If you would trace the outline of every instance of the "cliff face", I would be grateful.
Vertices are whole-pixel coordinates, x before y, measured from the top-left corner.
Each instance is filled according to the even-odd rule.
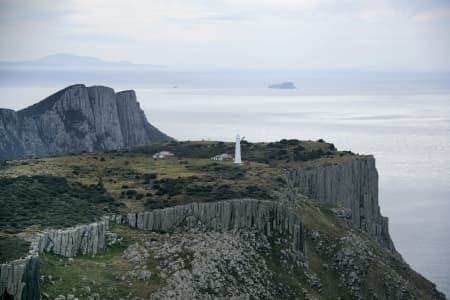
[[[395,253],[395,248],[389,234],[388,223],[388,218],[381,216],[378,200],[378,173],[375,166],[375,160],[373,156],[362,156],[348,162],[333,165],[323,166],[308,170],[302,169],[288,170],[288,185],[297,189],[303,194],[312,199],[332,203],[347,209],[350,213],[350,219],[352,224],[356,227],[366,232],[378,242],[382,246]]]
[[[81,225],[62,230],[50,230],[40,233],[32,240],[29,251],[29,255],[23,259],[19,259],[0,265],[0,299],[7,299],[11,296],[15,299],[31,300],[40,299],[40,294],[39,281],[40,277],[39,260],[39,253],[47,252],[67,257],[74,257],[78,255],[95,255],[105,250],[108,240],[108,219],[94,223],[85,225]]]
[[[135,145],[152,143],[172,139],[147,122],[144,114],[137,101],[134,91],[127,91],[116,93],[111,88],[100,86],[87,87],[83,85],[74,85],[57,92],[40,102],[23,110],[16,112],[10,110],[0,109],[0,158],[17,158],[21,157],[55,155],[85,151],[96,151],[117,149],[129,147]]]
[[[39,299],[39,253],[47,252],[66,257],[74,257],[80,255],[89,255],[93,256],[105,250],[108,243],[108,239],[111,234],[108,230],[110,220],[120,224],[126,224],[132,228],[137,228],[150,231],[163,232],[172,232],[176,230],[188,230],[192,229],[220,231],[255,230],[268,236],[279,234],[289,237],[291,253],[298,263],[306,263],[306,253],[304,228],[297,214],[291,212],[287,206],[271,201],[265,201],[249,199],[241,199],[207,203],[194,203],[139,213],[130,213],[126,216],[116,215],[107,217],[96,223],[81,225],[61,230],[49,230],[38,234],[32,241],[30,248],[30,255],[26,258],[0,265],[0,299],[4,295],[14,296],[14,299]]]
[[[36,300],[40,298],[39,277],[40,279],[39,266],[39,260],[38,256],[31,255],[25,258],[16,260],[0,265],[0,299]]]
[[[208,203],[193,203],[164,209],[160,209],[139,213],[128,213],[126,221],[130,227],[146,230],[161,232],[167,232],[184,227],[188,229],[194,228],[208,230],[221,231],[245,229],[254,229],[270,237],[274,233],[284,234],[290,237],[292,251],[299,259],[304,259],[306,254],[304,238],[304,230],[303,225],[297,215],[289,210],[287,206],[271,201],[266,201],[250,199],[240,199],[238,200],[232,200]]]
[[[107,241],[108,220],[103,220],[98,222],[86,225],[81,225],[62,230],[50,230],[39,234],[32,243],[31,250],[34,253],[48,252],[66,257],[74,257],[80,255],[89,255],[94,256],[106,249]]]

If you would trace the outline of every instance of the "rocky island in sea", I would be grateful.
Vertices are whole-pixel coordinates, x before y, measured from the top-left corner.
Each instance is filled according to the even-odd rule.
[[[388,218],[381,215],[378,199],[378,174],[373,156],[340,151],[326,141],[303,141],[292,139],[262,143],[240,142],[242,163],[235,163],[231,160],[211,160],[235,152],[235,143],[216,141],[175,141],[148,124],[132,92],[116,93],[110,88],[78,85],[61,91],[23,112],[2,111],[0,135],[11,138],[2,144],[3,157],[20,157],[0,161],[0,204],[4,209],[0,210],[0,299],[304,299],[445,299],[434,284],[410,268],[396,249],[389,233]],[[57,139],[53,144],[49,139],[52,132]],[[156,152],[171,154],[153,157]],[[66,142],[72,138],[78,144]]]
[[[274,89],[296,89],[294,83],[290,82],[284,82],[280,83],[274,84],[268,86],[269,88]]]

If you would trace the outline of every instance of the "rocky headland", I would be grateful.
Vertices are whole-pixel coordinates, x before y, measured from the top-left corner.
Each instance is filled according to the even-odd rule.
[[[8,159],[35,156],[62,155],[63,154],[119,149],[142,144],[172,140],[170,137],[160,131],[148,122],[137,101],[135,92],[131,90],[116,93],[112,88],[101,86],[87,87],[81,84],[66,87],[36,104],[17,112],[9,109],[0,109],[0,159]]]
[[[310,169],[289,169],[287,172],[287,184],[290,191],[306,196],[312,200],[322,202],[334,204],[342,209],[337,210],[343,218],[347,219],[357,228],[367,233],[382,246],[391,251],[395,252],[394,244],[390,237],[388,223],[388,218],[381,215],[378,199],[378,174],[375,164],[375,160],[373,156],[359,156],[352,160],[339,164],[325,165]]]
[[[331,144],[321,141],[284,140],[271,143],[242,143],[244,158],[251,163],[242,165],[208,160],[215,154],[230,152],[234,144],[221,142],[170,142],[148,145],[117,151],[7,161],[0,169],[0,185],[7,196],[0,195],[2,203],[27,212],[28,223],[21,214],[8,214],[8,219],[0,222],[0,250],[16,251],[15,243],[23,237],[30,241],[29,252],[1,258],[0,296],[9,299],[112,299],[336,299],[446,299],[432,283],[411,269],[396,250],[390,237],[387,218],[381,215],[378,200],[378,174],[373,157],[338,150]],[[151,154],[165,150],[173,152],[177,158],[156,161]],[[36,208],[49,202],[59,206],[52,214],[44,214]],[[41,196],[37,198],[24,195],[24,191]]]

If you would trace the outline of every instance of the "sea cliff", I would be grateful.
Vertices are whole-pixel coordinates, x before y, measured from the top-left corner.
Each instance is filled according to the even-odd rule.
[[[102,298],[168,298],[172,295],[190,295],[201,299],[226,298],[237,296],[271,299],[309,298],[324,299],[340,297],[344,299],[445,299],[434,284],[412,270],[396,251],[389,235],[387,218],[381,215],[378,200],[378,176],[374,157],[336,151],[323,142],[290,141],[267,145],[246,145],[247,149],[265,159],[264,153],[279,154],[271,150],[290,147],[287,155],[303,152],[302,161],[272,160],[272,164],[255,161],[249,164],[239,165],[191,157],[195,154],[210,157],[210,153],[229,145],[209,142],[174,142],[144,146],[144,152],[123,151],[53,158],[27,159],[7,162],[2,174],[6,176],[27,176],[43,170],[58,171],[58,176],[65,176],[73,182],[92,182],[89,188],[110,193],[111,197],[92,197],[93,204],[105,214],[92,214],[87,222],[98,221],[94,223],[61,229],[47,229],[36,235],[31,244],[31,256],[39,257],[42,273],[20,260],[3,264],[0,277],[4,295],[18,294],[19,288],[32,299],[38,299],[34,288],[37,277],[45,278],[39,283],[41,291],[52,298],[75,293],[81,299],[100,294]],[[150,155],[155,147],[170,147],[180,159],[168,160],[153,160]],[[14,180],[5,180],[5,186],[11,185],[9,200],[24,196],[24,188]],[[52,226],[65,227],[64,217],[76,217],[74,206],[66,205],[66,210],[60,213]],[[44,189],[32,181],[24,181],[35,187],[27,193],[48,193],[54,196],[54,189]],[[10,233],[16,220],[13,215],[3,225]],[[306,155],[318,149],[324,149],[317,158]],[[32,228],[47,223],[34,221]],[[76,168],[66,167],[75,162]],[[92,256],[84,259],[78,255]],[[97,184],[100,173],[102,181]],[[108,226],[114,223],[122,226]]]
[[[292,252],[299,258],[304,259],[306,254],[304,228],[297,214],[291,211],[286,205],[272,201],[267,201],[251,199],[239,199],[216,202],[206,203],[194,203],[163,209],[159,209],[146,212],[136,213],[130,213],[127,215],[126,222],[130,227],[159,232],[168,232],[173,231],[178,228],[197,229],[218,231],[255,230],[268,236],[275,234],[283,234],[290,237],[291,247]]]
[[[373,156],[355,156],[355,158],[347,162],[337,164],[325,165],[309,169],[292,169],[288,170],[288,184],[291,190],[297,190],[314,201],[321,201],[333,204],[347,209],[349,213],[348,218],[355,227],[367,233],[382,246],[395,253],[395,248],[389,233],[388,222],[388,218],[381,215],[378,199],[378,173],[375,164],[375,160]]]
[[[173,140],[146,121],[146,118],[136,99],[135,91],[125,91],[117,93],[111,88],[102,86],[87,87],[81,84],[71,86],[59,91],[38,103],[17,112],[6,109],[0,109],[0,159],[6,159],[37,156],[59,155],[63,154],[117,149],[155,142]]]

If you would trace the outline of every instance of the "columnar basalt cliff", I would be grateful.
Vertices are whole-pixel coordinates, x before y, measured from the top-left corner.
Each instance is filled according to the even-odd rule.
[[[120,216],[115,216],[113,221],[120,223],[126,223],[131,227],[150,231],[163,232],[170,232],[176,229],[189,229],[193,228],[205,230],[221,231],[238,230],[256,230],[268,236],[270,236],[276,233],[286,235],[290,237],[291,245],[291,249],[298,258],[304,259],[306,254],[304,236],[304,228],[297,214],[293,212],[285,205],[272,201],[267,201],[251,199],[239,199],[216,202],[206,203],[192,203],[185,205],[176,206],[171,208],[161,209],[138,213],[129,213],[125,219]]]
[[[62,230],[51,230],[38,234],[32,243],[31,247],[32,251],[40,253],[47,252],[67,257],[74,257],[80,255],[89,255],[94,256],[98,253],[103,252],[106,248],[107,243],[106,238],[108,226],[108,219],[94,223],[85,225],[81,225]]]
[[[104,251],[108,243],[109,225],[110,220],[116,223],[125,224],[133,228],[158,232],[172,232],[176,230],[187,230],[192,229],[218,231],[255,230],[268,236],[279,234],[289,237],[290,246],[293,256],[300,263],[306,262],[305,235],[303,225],[298,216],[282,203],[250,199],[240,199],[217,202],[205,203],[194,203],[167,208],[137,213],[130,213],[125,216],[117,215],[105,217],[101,221],[85,225],[81,225],[66,229],[50,230],[37,234],[30,244],[30,256],[1,265],[0,274],[0,292],[6,295],[11,295],[18,299],[39,299],[39,254],[45,252],[67,257],[75,257],[79,255],[89,255],[93,256]]]
[[[310,169],[294,169],[288,171],[288,185],[299,190],[303,194],[312,199],[332,203],[345,208],[351,212],[351,221],[354,226],[366,232],[380,244],[391,251],[395,253],[395,248],[390,236],[388,226],[388,218],[381,216],[378,200],[378,174],[375,164],[375,160],[373,156],[360,156],[348,162],[331,165],[325,165]]]
[[[0,299],[36,300],[40,298],[39,277],[40,279],[39,266],[39,257],[34,255],[30,255],[25,258],[16,260],[0,265]]]
[[[37,234],[33,239],[31,243],[28,256],[24,258],[16,260],[0,265],[0,299],[11,299],[7,296],[15,297],[12,299],[20,299],[29,300],[40,299],[39,278],[40,278],[39,265],[39,254],[45,252],[51,253],[67,257],[74,257],[80,255],[95,255],[106,250],[109,222],[107,217],[104,220],[90,224],[76,226],[71,228],[60,230],[50,230]]]
[[[6,159],[33,156],[59,155],[69,153],[78,153],[84,151],[96,151],[118,149],[148,143],[170,140],[172,139],[147,122],[146,118],[137,101],[135,91],[125,91],[116,93],[110,87],[98,86],[87,87],[80,84],[63,89],[34,105],[17,112],[6,109],[0,109],[0,159]]]

